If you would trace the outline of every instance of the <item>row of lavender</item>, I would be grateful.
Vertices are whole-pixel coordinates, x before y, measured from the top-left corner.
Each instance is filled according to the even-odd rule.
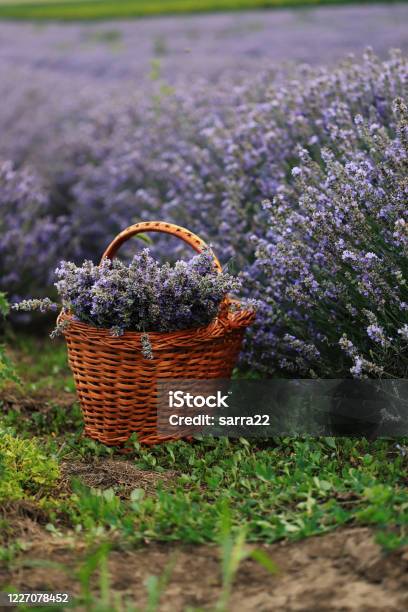
[[[16,172],[8,162],[0,167],[0,288],[15,296],[40,291],[50,283],[50,272],[60,258],[97,258],[113,235],[125,226],[140,219],[162,218],[188,227],[212,243],[225,262],[231,260],[243,272],[246,294],[261,301],[256,325],[247,342],[244,361],[247,366],[270,374],[313,376],[406,376],[408,372],[408,317],[407,258],[408,253],[407,114],[405,105],[408,70],[408,61],[396,53],[383,63],[367,52],[362,62],[349,59],[335,70],[301,68],[282,84],[266,73],[241,87],[220,86],[216,92],[198,87],[188,95],[165,91],[150,104],[130,104],[88,112],[76,129],[65,132],[56,146],[48,176],[43,181],[23,169]]]

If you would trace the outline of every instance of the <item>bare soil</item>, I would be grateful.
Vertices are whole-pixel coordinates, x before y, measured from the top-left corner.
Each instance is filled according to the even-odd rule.
[[[284,542],[262,547],[280,568],[277,574],[271,575],[252,559],[243,561],[235,582],[229,609],[245,612],[298,611],[307,612],[348,611],[369,612],[374,611],[401,612],[408,609],[408,547],[385,555],[374,541],[372,532],[367,527],[343,530],[293,543]],[[109,560],[112,590],[129,598],[135,606],[145,609],[146,599],[145,579],[150,575],[160,575],[171,559],[174,563],[169,583],[162,598],[160,608],[162,612],[180,612],[189,607],[211,610],[220,594],[221,581],[219,552],[215,546],[191,546],[176,544],[151,544],[133,551],[112,551]],[[38,591],[51,590],[79,594],[79,589],[75,574],[85,550],[85,545],[69,537],[59,538],[48,534],[30,518],[25,518],[26,534],[31,540],[31,546],[22,559],[10,569],[0,568],[0,585],[11,584],[19,590]],[[41,559],[47,560],[42,568]],[[35,558],[35,565],[29,562]],[[66,569],[58,568],[59,563]]]
[[[132,462],[119,459],[104,459],[88,462],[63,462],[61,468],[63,479],[68,489],[71,478],[77,478],[87,486],[104,490],[112,487],[122,498],[128,498],[131,492],[135,489],[143,489],[146,494],[153,494],[156,490],[157,485],[160,483],[164,488],[176,479],[178,472],[170,470],[162,472],[143,470],[138,469]]]

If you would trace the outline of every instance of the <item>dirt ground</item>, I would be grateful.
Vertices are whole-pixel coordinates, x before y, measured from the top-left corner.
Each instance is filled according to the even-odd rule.
[[[371,532],[367,527],[343,530],[293,543],[279,543],[263,547],[279,568],[277,575],[271,575],[252,559],[243,561],[235,582],[229,610],[244,612],[298,611],[307,612],[348,611],[369,612],[374,611],[401,612],[408,609],[408,548],[384,555],[375,543]],[[111,551],[109,563],[112,590],[130,598],[134,605],[144,609],[146,602],[145,580],[150,575],[160,575],[171,559],[174,563],[171,578],[163,596],[160,608],[162,612],[181,612],[189,607],[210,610],[219,597],[221,581],[219,553],[215,546],[189,546],[162,544],[150,544],[136,551]],[[46,533],[36,522],[26,516],[25,521],[26,536],[32,543],[23,560],[11,570],[0,569],[0,586],[10,584],[22,591],[41,591],[50,590],[78,594],[78,583],[72,579],[85,548],[74,547],[71,538],[59,538]],[[50,565],[50,561],[65,566],[65,571]],[[47,565],[41,568],[41,559],[46,559]],[[36,563],[32,565],[30,560],[35,559]]]

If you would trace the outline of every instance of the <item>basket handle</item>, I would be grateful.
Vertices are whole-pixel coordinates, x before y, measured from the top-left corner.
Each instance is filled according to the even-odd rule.
[[[153,232],[157,232],[169,234],[175,236],[183,241],[193,248],[196,252],[200,253],[205,249],[209,248],[203,240],[185,228],[173,224],[158,221],[150,222],[141,222],[128,227],[116,236],[106,249],[101,258],[101,263],[105,258],[112,259],[115,255],[122,244],[132,237],[140,233]],[[215,265],[218,271],[222,273],[222,267],[217,257],[210,251],[213,257]]]

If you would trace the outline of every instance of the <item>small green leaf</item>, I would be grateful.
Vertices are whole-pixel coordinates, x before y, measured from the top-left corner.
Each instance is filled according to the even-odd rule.
[[[6,294],[1,292],[0,293],[0,313],[4,318],[8,315],[10,311],[10,307],[8,302],[6,298]]]
[[[274,574],[278,573],[279,569],[275,562],[271,558],[266,552],[261,549],[255,549],[248,555],[253,559],[265,568],[269,573]]]
[[[154,244],[153,243],[153,240],[147,234],[142,233],[138,234],[134,237],[150,245]]]
[[[137,488],[131,491],[130,500],[133,502],[138,502],[142,500],[145,496],[145,492],[144,490],[140,488]]]

